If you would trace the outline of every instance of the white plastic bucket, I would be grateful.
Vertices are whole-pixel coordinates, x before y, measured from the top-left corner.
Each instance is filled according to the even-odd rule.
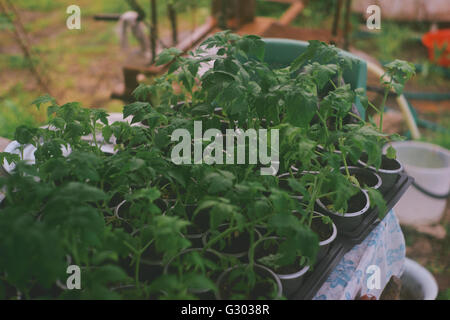
[[[395,212],[402,224],[413,225],[424,225],[436,223],[441,219],[446,207],[447,196],[450,190],[450,151],[444,148],[428,143],[412,141],[403,141],[390,143],[397,151],[397,158],[402,164],[406,172],[415,179],[414,184],[406,192],[395,207]]]
[[[405,269],[401,277],[402,285],[402,292],[407,292],[406,299],[417,300],[435,300],[437,296],[438,292],[438,286],[436,281],[432,274],[426,269],[416,262],[406,257],[405,264]]]

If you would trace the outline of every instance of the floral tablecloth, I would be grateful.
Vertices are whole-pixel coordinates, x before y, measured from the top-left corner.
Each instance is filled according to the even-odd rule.
[[[354,247],[348,252],[345,255],[316,294],[313,300],[353,300],[356,296],[372,295],[378,298],[392,275],[400,277],[404,270],[405,256],[405,240],[398,221],[392,209],[382,221],[369,235],[361,244]]]

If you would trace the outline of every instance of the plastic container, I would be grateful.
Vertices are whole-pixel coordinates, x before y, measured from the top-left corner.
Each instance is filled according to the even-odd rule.
[[[253,268],[254,267],[260,276],[264,276],[268,278],[272,278],[276,282],[277,286],[277,293],[275,299],[281,299],[283,290],[282,284],[280,280],[274,272],[270,269],[262,265],[254,264]],[[220,289],[216,293],[216,299],[219,300],[229,299],[229,297],[223,297],[223,293],[221,292],[222,282],[226,280],[227,275],[233,270],[241,267],[245,267],[248,265],[237,265],[226,270],[220,275],[217,281],[217,287]]]
[[[435,300],[437,296],[438,292],[438,286],[436,281],[432,274],[426,269],[416,262],[406,257],[405,264],[405,271],[401,277],[402,285],[402,289],[400,299],[403,300]]]
[[[310,267],[308,265],[300,267],[296,272],[292,273],[285,273],[281,274],[274,270],[273,271],[277,276],[280,280],[283,288],[283,292],[284,296],[289,297],[296,292],[303,282],[305,277],[304,276],[308,271]],[[274,237],[268,237],[260,240],[256,243],[255,248],[255,256],[258,256],[259,248],[265,241],[276,240],[281,239],[278,237],[272,236]],[[250,260],[250,250],[249,252],[249,262]]]
[[[263,40],[266,44],[264,61],[273,67],[285,67],[289,65],[301,54],[305,51],[309,44],[305,41],[292,40],[288,39],[264,38]],[[350,84],[352,89],[361,88],[366,89],[367,75],[367,65],[365,61],[348,52],[341,50],[342,55],[352,58],[354,62],[351,69],[349,68],[345,69],[343,75],[345,82]],[[356,98],[355,103],[360,114],[363,119],[365,118],[365,109],[358,98]]]
[[[378,208],[374,207],[367,213],[359,226],[354,230],[350,232],[338,232],[336,240],[332,242],[327,254],[313,267],[315,268],[306,274],[304,280],[296,293],[289,297],[296,300],[307,300],[312,299],[331,273],[341,260],[344,255],[356,245],[361,243],[369,234],[382,220]],[[399,173],[395,184],[383,194],[387,208],[389,212],[404,194],[411,184],[414,179],[405,173]]]
[[[433,61],[442,66],[446,67],[450,66],[450,29],[441,29],[443,30],[434,31],[426,33],[422,38],[422,43],[426,46],[428,50],[429,60]],[[439,51],[444,51],[440,55],[437,62],[434,55],[436,50]],[[442,47],[446,46],[445,49]]]
[[[366,190],[360,189],[360,192],[355,196],[362,207],[361,209],[355,212],[340,213],[329,210],[326,206],[319,198],[316,202],[320,208],[322,212],[331,218],[336,225],[339,233],[351,232],[359,227],[364,220],[366,215],[369,211],[370,207],[370,200],[368,194]]]
[[[401,223],[412,225],[423,225],[435,223],[441,219],[445,209],[448,195],[450,188],[450,151],[444,148],[429,143],[410,141],[403,141],[401,142],[395,142],[390,144],[397,150],[397,158],[402,163],[407,174],[413,177],[415,181],[412,188],[409,188],[395,207],[395,211]]]
[[[404,169],[402,165],[398,160],[394,159],[390,159],[383,155],[382,160],[381,166],[378,170],[373,166],[368,166],[366,162],[368,158],[364,157],[358,161],[359,165],[365,168],[367,168],[378,174],[382,180],[382,184],[377,188],[381,193],[385,193],[386,191],[391,189],[396,182],[400,174]]]

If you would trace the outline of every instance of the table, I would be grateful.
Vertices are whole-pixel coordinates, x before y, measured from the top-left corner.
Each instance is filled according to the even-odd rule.
[[[352,300],[359,296],[368,295],[373,295],[378,299],[391,276],[395,276],[400,277],[404,270],[406,246],[403,234],[400,227],[399,222],[392,209],[382,221],[368,236],[362,243],[354,247],[348,252],[344,256],[314,297],[313,300]],[[377,275],[379,281],[377,289],[376,285]]]

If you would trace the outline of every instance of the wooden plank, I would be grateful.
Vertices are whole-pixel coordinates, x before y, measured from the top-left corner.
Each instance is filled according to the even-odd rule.
[[[304,8],[304,5],[302,1],[298,1],[294,3],[289,7],[289,8],[282,16],[279,21],[280,24],[285,25],[289,25],[300,13]]]
[[[274,22],[261,36],[263,37],[272,38],[283,38],[295,40],[301,40],[305,41],[312,40],[319,40],[324,42],[329,43],[333,38],[329,30],[321,29],[313,29],[301,28],[289,26],[282,25],[278,22]]]
[[[242,26],[253,21],[255,17],[256,5],[256,0],[237,0],[233,1],[221,0],[212,0],[212,8],[211,12],[214,17],[219,20],[219,27],[225,29],[238,30]]]
[[[120,14],[97,14],[95,15],[94,16],[94,20],[101,21],[118,21],[120,18]]]
[[[124,83],[117,86],[112,92],[111,97],[116,99],[120,99],[131,102],[132,98],[131,92],[139,85],[137,78],[139,74],[143,74],[152,77],[160,74],[167,70],[169,64],[158,66],[152,65],[145,67],[128,64],[123,67],[123,71]],[[183,39],[176,47],[182,51],[186,52],[198,44],[209,34],[213,31],[216,26],[216,20],[212,18],[208,18],[208,20],[201,26],[195,29],[193,33]],[[158,53],[162,51],[162,47],[159,47]]]
[[[254,21],[252,23],[248,23],[243,26],[238,30],[236,32],[237,34],[242,35],[248,34],[259,35],[261,36],[276,20],[272,18],[266,17],[255,17]]]
[[[177,48],[184,52],[188,51],[192,47],[197,44],[208,34],[216,27],[216,22],[214,18],[209,17],[205,23],[201,26],[195,29],[194,32],[180,42],[177,46]]]
[[[283,3],[287,4],[291,4],[300,1],[298,0],[265,0],[263,1],[270,2]]]

